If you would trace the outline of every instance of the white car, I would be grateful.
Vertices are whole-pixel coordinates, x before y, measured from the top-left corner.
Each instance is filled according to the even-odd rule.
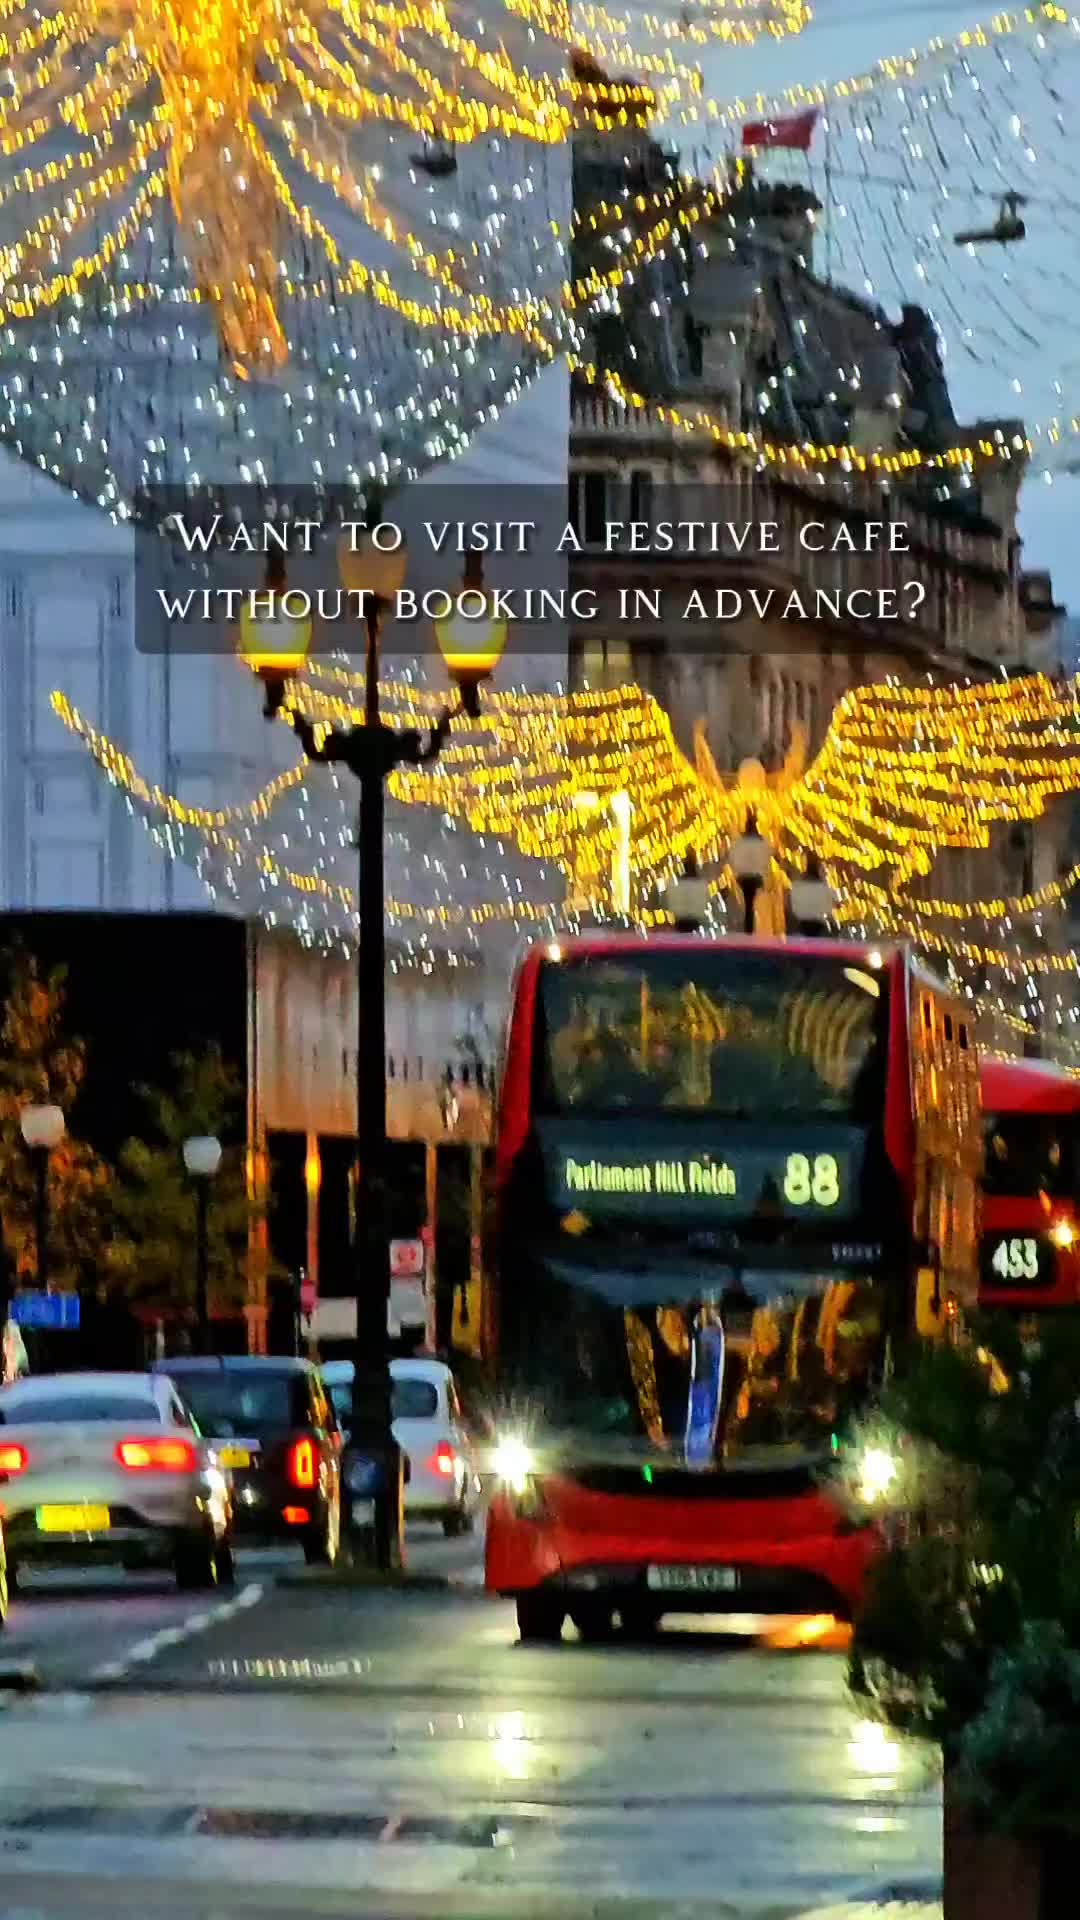
[[[406,1514],[413,1519],[440,1519],[448,1537],[471,1530],[481,1485],[474,1465],[470,1438],[465,1426],[453,1377],[445,1362],[426,1359],[396,1359],[391,1362],[394,1435],[410,1466],[405,1492]],[[354,1370],[352,1361],[335,1361],[321,1366],[322,1378],[330,1394],[339,1422],[347,1429],[350,1424]]]
[[[34,1376],[0,1388],[0,1515],[6,1544],[9,1583],[20,1567],[118,1563],[129,1570],[169,1566],[181,1589],[208,1588],[232,1583],[232,1499],[229,1481],[168,1378],[141,1373],[75,1373]]]

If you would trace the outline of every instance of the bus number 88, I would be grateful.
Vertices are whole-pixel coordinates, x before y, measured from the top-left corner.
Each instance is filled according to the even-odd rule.
[[[832,1154],[819,1154],[812,1158],[800,1152],[787,1157],[784,1184],[784,1198],[791,1206],[803,1206],[811,1203],[822,1208],[835,1206],[840,1199],[838,1162]]]

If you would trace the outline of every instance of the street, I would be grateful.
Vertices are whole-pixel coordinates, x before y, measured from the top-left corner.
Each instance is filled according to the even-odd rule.
[[[417,1529],[409,1566],[425,1583],[391,1591],[313,1581],[288,1554],[242,1554],[235,1593],[194,1600],[153,1579],[38,1580],[12,1607],[3,1661],[35,1663],[43,1686],[38,1694],[2,1693],[2,1916],[113,1912],[119,1875],[128,1908],[180,1916],[418,1914],[516,1915],[559,1909],[673,1917],[705,1903],[714,1920],[769,1920],[865,1898],[931,1899],[940,1876],[940,1801],[929,1758],[854,1714],[845,1697],[843,1649],[820,1622],[786,1624],[763,1638],[749,1621],[666,1628],[652,1647],[584,1647],[568,1627],[562,1648],[520,1648],[511,1607],[479,1591],[481,1543]]]

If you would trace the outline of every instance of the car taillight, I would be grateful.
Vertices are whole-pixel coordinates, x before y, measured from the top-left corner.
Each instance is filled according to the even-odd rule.
[[[190,1442],[177,1438],[152,1438],[119,1441],[115,1450],[115,1459],[125,1470],[188,1473],[196,1472],[198,1465],[198,1455]]]
[[[455,1473],[456,1457],[454,1449],[448,1442],[442,1441],[438,1445],[429,1463],[430,1469],[445,1476],[450,1477]]]
[[[310,1438],[302,1438],[293,1444],[288,1458],[288,1474],[291,1484],[299,1488],[308,1489],[316,1486],[316,1454],[314,1444]]]
[[[0,1475],[16,1475],[26,1468],[29,1456],[25,1448],[18,1444],[10,1443],[0,1445]]]

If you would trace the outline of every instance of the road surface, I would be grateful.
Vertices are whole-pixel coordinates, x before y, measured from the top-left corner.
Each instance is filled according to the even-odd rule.
[[[817,1622],[781,1631],[764,1644],[744,1621],[739,1631],[666,1629],[654,1647],[585,1647],[569,1628],[561,1648],[521,1647],[510,1607],[479,1590],[479,1541],[445,1542],[433,1532],[414,1541],[411,1566],[453,1580],[453,1586],[393,1591],[313,1583],[286,1555],[243,1555],[235,1594],[192,1599],[155,1580],[44,1582],[13,1606],[3,1660],[36,1663],[45,1687],[39,1695],[0,1694],[0,1920],[114,1915],[116,1903],[169,1920],[236,1920],[253,1915],[520,1920],[551,1913],[657,1920],[772,1920],[874,1896],[926,1902],[940,1876],[940,1804],[930,1756],[866,1722],[845,1698],[843,1652]],[[893,1906],[897,1920],[928,1909]]]

